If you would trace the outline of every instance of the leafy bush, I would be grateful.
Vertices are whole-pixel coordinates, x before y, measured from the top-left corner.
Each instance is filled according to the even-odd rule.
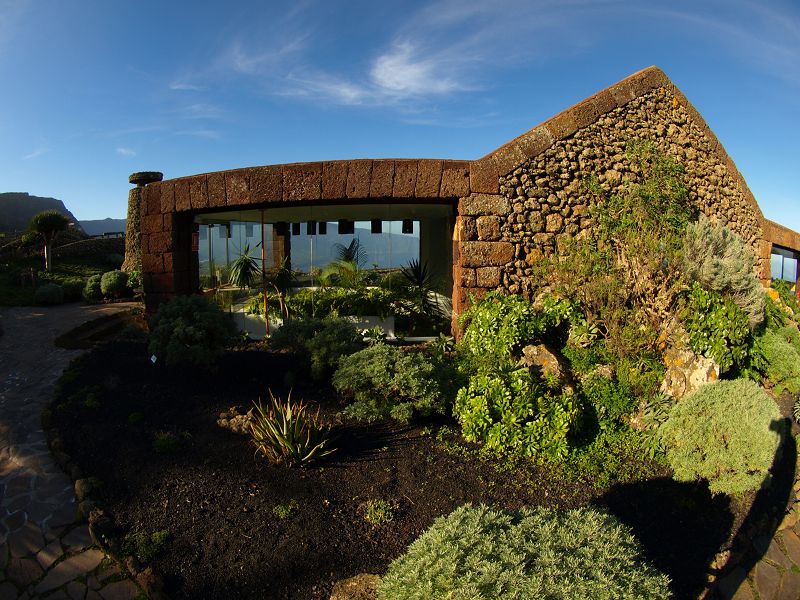
[[[362,338],[349,322],[336,319],[315,319],[294,319],[286,322],[270,337],[270,345],[276,349],[287,349],[296,354],[311,370],[312,377],[317,380],[325,379],[337,366],[341,357],[355,352],[363,347]]]
[[[313,289],[305,288],[287,297],[286,302],[292,316],[324,318],[328,317],[376,315],[383,318],[392,313],[392,303],[395,298],[393,292],[380,288],[351,288],[332,287]]]
[[[581,383],[581,390],[586,399],[596,409],[599,421],[613,421],[620,422],[636,408],[637,400],[627,385],[599,374],[590,374]]]
[[[141,563],[146,564],[151,562],[162,550],[171,535],[166,529],[149,534],[142,532],[132,533],[127,536],[122,545],[122,553],[126,556],[135,556]]]
[[[800,393],[800,339],[800,335],[795,327],[787,326],[778,331],[767,330],[755,338],[752,351],[753,358],[752,363],[766,378],[774,387],[775,392],[779,394],[785,390],[793,394]]]
[[[771,286],[778,294],[781,301],[791,312],[793,318],[796,319],[800,318],[800,303],[796,294],[791,289],[791,284],[784,280],[773,280]]]
[[[642,551],[631,530],[606,513],[588,507],[564,511],[543,508],[525,509],[511,515],[482,506],[474,507],[466,504],[445,517],[440,517],[395,560],[377,586],[378,600],[441,600],[457,598],[471,598],[489,600],[518,600],[540,598],[611,600],[665,599],[670,597],[669,579],[641,559]]]
[[[137,270],[133,270],[128,273],[127,287],[131,289],[136,289],[142,287],[142,275],[141,271]]]
[[[103,296],[110,298],[119,298],[129,294],[128,281],[128,277],[127,273],[117,270],[104,273],[101,278],[100,285]]]
[[[719,364],[721,373],[727,371],[735,365],[742,364],[747,356],[750,331],[748,317],[732,300],[726,299],[716,292],[705,290],[695,283],[688,292],[687,305],[683,312],[684,322],[689,338],[690,346],[694,351],[712,358]]]
[[[64,298],[64,302],[72,302],[80,300],[82,298],[82,294],[85,284],[83,280],[76,278],[70,278],[63,281],[61,285],[63,289]]]
[[[661,438],[667,450],[667,459],[679,481],[708,479],[711,492],[740,495],[747,491],[757,489],[764,483],[779,447],[784,426],[777,404],[755,383],[744,379],[706,384],[677,403],[660,429]]]
[[[35,303],[41,305],[52,305],[61,304],[64,300],[64,290],[60,285],[53,283],[46,283],[36,289],[34,296]]]
[[[698,221],[687,226],[684,242],[684,254],[683,265],[685,274],[689,282],[699,283],[704,289],[711,290],[731,300],[748,315],[750,328],[754,328],[763,322],[765,306],[763,287],[753,271],[755,259],[752,249],[745,245],[739,236],[723,225],[712,223],[706,216],[701,214]]]
[[[527,456],[564,456],[568,450],[568,435],[575,423],[579,413],[575,398],[570,394],[556,395],[549,391],[544,383],[535,379],[528,369],[518,369],[507,373],[501,372],[474,375],[470,378],[468,386],[459,390],[452,413],[461,425],[463,434],[468,441],[483,442],[487,448],[499,453],[521,454]]]
[[[571,303],[551,296],[545,298],[539,311],[523,297],[491,292],[459,317],[459,325],[466,328],[458,347],[460,358],[468,365],[467,369],[476,371],[495,370],[500,365],[514,363],[514,357],[525,344],[542,337],[569,319],[574,313],[574,308]]]
[[[191,439],[191,434],[185,431],[177,433],[168,431],[166,432],[156,432],[153,443],[153,451],[159,454],[169,454],[179,451],[183,445]]]
[[[254,404],[253,420],[250,425],[252,442],[258,451],[275,464],[302,465],[315,458],[320,458],[332,453],[336,449],[326,448],[329,441],[329,428],[322,427],[319,421],[319,410],[313,415],[307,412],[307,406],[302,403],[292,403],[290,396],[285,403],[270,392],[270,405],[265,408],[260,401]]]
[[[221,311],[217,305],[198,295],[179,296],[168,302],[161,305],[152,320],[149,347],[149,352],[159,358],[163,357],[169,366],[181,364],[212,367],[236,333],[236,328],[229,315]]]
[[[83,292],[84,299],[90,302],[95,302],[103,299],[101,284],[102,275],[91,275],[86,282]]]
[[[404,351],[396,347],[380,343],[342,358],[333,377],[333,384],[339,393],[352,397],[356,401],[344,411],[350,417],[370,420],[376,418],[390,417],[403,422],[409,421],[414,413],[425,416],[435,413],[446,414],[446,401],[435,378],[435,366],[424,354]]]
[[[364,514],[364,519],[371,524],[375,526],[380,526],[393,521],[395,516],[396,505],[392,502],[380,499],[370,499],[363,503],[360,507]]]

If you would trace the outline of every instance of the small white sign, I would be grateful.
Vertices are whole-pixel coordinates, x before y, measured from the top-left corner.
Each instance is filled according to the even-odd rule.
[[[155,364],[157,360],[157,359],[156,355],[151,355],[150,359],[153,364]]]

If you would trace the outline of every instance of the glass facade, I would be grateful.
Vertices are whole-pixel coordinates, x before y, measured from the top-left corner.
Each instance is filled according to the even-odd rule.
[[[796,253],[790,250],[774,246],[772,251],[771,260],[771,275],[772,279],[781,279],[795,283],[797,280],[798,258]]]

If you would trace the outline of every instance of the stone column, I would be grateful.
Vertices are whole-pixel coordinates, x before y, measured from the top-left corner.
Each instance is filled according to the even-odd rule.
[[[141,206],[142,190],[147,184],[163,180],[163,174],[159,172],[137,172],[129,175],[129,182],[137,186],[129,191],[128,200],[125,246],[125,258],[121,270],[127,272],[142,270],[141,233]]]

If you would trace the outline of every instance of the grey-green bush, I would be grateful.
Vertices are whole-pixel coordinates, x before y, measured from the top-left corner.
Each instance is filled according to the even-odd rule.
[[[83,298],[89,302],[96,302],[102,300],[103,296],[101,288],[101,283],[102,275],[97,274],[89,277],[83,290]]]
[[[629,528],[619,523],[613,516],[592,508],[584,508],[562,511],[538,507],[511,514],[482,506],[474,507],[467,505],[457,509],[447,517],[441,517],[409,546],[405,554],[395,560],[377,586],[378,600],[528,600],[534,598],[569,600],[630,600],[670,598],[669,579],[643,560],[640,546]]]
[[[60,285],[53,283],[47,283],[36,289],[34,296],[35,303],[41,305],[52,305],[61,304],[64,300],[64,291]]]
[[[753,252],[734,232],[720,224],[712,223],[705,215],[701,215],[698,221],[687,226],[684,242],[684,272],[689,282],[697,282],[706,289],[712,290],[732,300],[748,315],[750,327],[754,328],[763,322],[765,310],[764,290],[753,270],[755,259]]]
[[[128,283],[128,273],[117,270],[107,272],[102,275],[100,284],[103,296],[110,298],[119,298],[125,295],[129,292]]]
[[[212,367],[236,333],[236,328],[229,315],[223,312],[217,305],[198,295],[176,297],[167,303],[161,305],[152,320],[149,347],[149,352],[160,359],[164,359],[168,365],[190,365]]]
[[[756,366],[773,386],[776,393],[781,394],[784,390],[794,394],[800,392],[800,352],[797,345],[791,342],[796,339],[797,329],[792,326],[787,326],[777,331],[767,330],[755,338],[751,354],[758,359],[754,360]]]
[[[705,385],[685,397],[673,407],[666,421],[659,429],[659,434],[666,449],[667,458],[677,480],[686,481],[707,479],[711,492],[739,496],[748,491],[758,489],[768,478],[771,465],[779,448],[785,425],[777,405],[761,387],[749,380],[740,379],[731,381],[720,381]]]
[[[333,384],[339,393],[352,397],[356,401],[344,410],[346,415],[367,420],[389,416],[403,422],[409,421],[415,413],[424,416],[434,413],[445,414],[446,403],[435,377],[435,366],[424,354],[404,351],[396,347],[380,343],[340,359],[338,370],[333,374]]]

